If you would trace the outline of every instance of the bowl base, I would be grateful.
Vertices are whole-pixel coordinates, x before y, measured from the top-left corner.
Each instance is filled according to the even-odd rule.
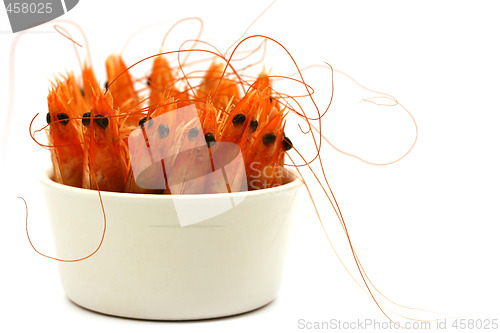
[[[241,311],[231,312],[224,314],[208,316],[194,316],[196,315],[185,317],[171,317],[166,314],[161,318],[153,317],[149,317],[144,315],[140,316],[136,316],[109,312],[97,310],[84,306],[73,300],[70,297],[66,296],[67,300],[72,304],[82,309],[96,314],[124,319],[140,320],[147,321],[170,321],[174,322],[189,321],[194,321],[209,320],[218,319],[242,315],[256,311],[258,311],[268,306],[274,302],[275,298],[261,305]]]

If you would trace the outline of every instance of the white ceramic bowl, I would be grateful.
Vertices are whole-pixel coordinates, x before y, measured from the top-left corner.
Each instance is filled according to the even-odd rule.
[[[72,263],[59,263],[60,276],[67,297],[76,304],[95,311],[118,316],[159,320],[182,320],[212,318],[242,313],[264,306],[276,297],[281,281],[297,193],[303,183],[293,178],[288,184],[270,189],[227,194],[177,195],[153,195],[101,192],[107,219],[107,229],[101,249],[89,259]],[[45,193],[54,238],[57,257],[65,259],[80,258],[92,253],[98,246],[103,230],[103,215],[97,192],[58,184],[51,180],[51,171],[46,171],[40,179]],[[197,216],[215,215],[205,220],[182,227],[179,218],[190,212]],[[231,208],[210,214],[210,207],[227,207]]]

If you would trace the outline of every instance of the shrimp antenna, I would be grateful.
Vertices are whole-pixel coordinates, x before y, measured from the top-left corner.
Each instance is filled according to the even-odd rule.
[[[3,148],[0,153],[0,160],[2,161],[1,165],[6,165],[5,161],[9,135],[12,121],[12,117],[14,105],[15,89],[15,55],[19,41],[25,34],[30,32],[30,30],[26,30],[18,33],[15,37],[10,47],[9,66],[9,93],[7,111],[7,116],[5,120],[2,138],[0,143]],[[87,51],[87,56],[90,63],[91,63],[90,50],[88,40],[81,27],[74,22],[69,20],[59,19],[50,22],[50,24],[57,23],[67,23],[76,27],[82,34]],[[55,30],[65,37],[69,39],[74,43],[82,47],[82,45],[76,42],[70,37],[69,37],[60,31],[54,26]],[[78,60],[81,66],[79,55],[77,54]],[[39,26],[42,26],[49,23],[46,23]]]
[[[237,40],[232,44],[230,45],[224,54],[225,57],[227,57],[227,55],[233,47],[243,39],[246,34],[250,29],[266,12],[274,5],[277,0],[274,0],[269,4],[267,8],[262,11],[250,24]]]

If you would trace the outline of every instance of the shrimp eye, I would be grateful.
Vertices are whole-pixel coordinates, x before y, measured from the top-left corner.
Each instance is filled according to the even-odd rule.
[[[234,125],[238,125],[244,123],[246,119],[245,115],[241,114],[238,114],[234,116],[232,122]]]
[[[109,122],[108,118],[107,118],[102,115],[96,115],[95,120],[95,121],[101,128],[106,129],[109,124]]]
[[[143,125],[145,124],[147,120],[147,116],[143,117],[139,122],[139,125],[141,126],[145,126]],[[153,125],[153,121],[151,117],[148,122],[148,130]]]
[[[106,129],[109,124],[109,122],[108,118],[107,118],[102,115],[96,115],[94,119],[95,119],[95,123],[101,127],[101,128]],[[87,127],[90,125],[91,112],[87,112],[83,114],[82,119],[82,124]]]
[[[269,99],[270,103],[273,103],[273,98],[271,96]]]
[[[282,143],[283,147],[286,151],[290,150],[292,147],[293,149],[293,145],[291,141],[288,137],[284,136]]]
[[[82,97],[85,96],[85,92],[83,88],[80,88],[80,90]]]
[[[199,132],[198,128],[194,127],[193,128],[189,130],[188,134],[188,138],[191,139],[192,139],[198,136]]]
[[[250,127],[251,132],[255,132],[257,130],[258,126],[258,121],[256,120],[252,120],[250,123],[249,127]]]
[[[90,125],[90,121],[91,113],[89,112],[87,112],[83,114],[82,119],[82,124],[87,127]]]
[[[147,119],[147,117],[143,117],[143,118],[139,120],[138,124],[140,125],[138,126],[143,126]]]
[[[159,135],[161,139],[162,139],[166,138],[169,134],[170,131],[168,126],[164,125],[165,124],[160,124],[158,128]]]
[[[148,86],[150,86],[151,82],[151,78],[149,75],[146,82],[147,87]]]
[[[108,88],[108,81],[105,81],[104,86],[107,91]]]
[[[46,116],[46,120],[47,124],[51,124],[51,116],[49,112],[48,112]]]
[[[209,147],[213,146],[216,142],[216,140],[213,134],[213,133],[209,133],[211,132],[205,134],[205,139],[208,146]]]
[[[268,133],[264,135],[262,140],[264,145],[268,145],[275,142],[276,140],[276,135],[272,133]]]
[[[67,125],[69,122],[69,116],[65,113],[60,113],[56,115],[58,116],[57,117],[60,122],[64,125]]]

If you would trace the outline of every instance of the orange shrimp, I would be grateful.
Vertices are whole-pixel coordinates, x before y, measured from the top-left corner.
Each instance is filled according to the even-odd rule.
[[[63,184],[80,187],[82,186],[83,156],[81,124],[75,118],[75,110],[71,107],[66,95],[63,91],[68,89],[68,81],[58,81],[50,91],[47,99],[48,103],[47,123],[50,125],[47,131],[53,165],[54,176],[54,180]]]
[[[210,145],[219,140],[219,125],[217,121],[220,113],[220,109],[219,111],[209,99],[204,103],[198,104],[198,114],[207,143]]]
[[[279,172],[283,165],[278,162],[283,162],[284,154],[286,146],[283,143],[284,138],[283,129],[283,124],[284,116],[282,111],[273,117],[259,132],[249,148],[244,151],[244,158],[247,172],[248,184],[250,190],[266,188],[282,184],[283,170]]]
[[[267,75],[261,75],[248,90],[244,97],[239,102],[230,113],[223,114],[221,118],[222,127],[221,130],[221,140],[238,144],[240,144],[242,139],[245,140],[246,138],[245,134],[249,132],[254,133],[259,125],[259,113],[269,113],[269,108],[265,108],[262,106],[269,103],[270,92],[269,85],[269,79]]]
[[[159,105],[162,100],[165,93],[169,93],[173,96],[179,95],[180,93],[175,87],[175,79],[172,73],[171,68],[165,56],[159,56],[155,57],[151,74],[148,78],[147,83],[149,87],[150,91],[149,100],[149,106],[153,108]]]
[[[100,88],[94,72],[91,66],[90,67],[87,62],[83,65],[82,74],[82,94],[85,100],[88,110],[92,104],[93,93],[101,89]]]
[[[130,155],[130,161],[131,167],[128,172],[125,192],[134,193],[145,193],[160,194],[168,187],[161,163],[153,158],[150,145],[152,140],[148,136],[146,127],[150,127],[153,122],[151,119],[149,122],[141,122],[140,126],[130,133],[128,140],[128,144]]]
[[[60,93],[64,100],[73,111],[73,115],[76,117],[80,117],[86,111],[87,107],[85,100],[81,92],[80,86],[77,83],[73,73],[68,73],[67,75],[63,76],[64,84],[60,85]]]
[[[203,133],[202,127],[198,117],[198,113],[195,107],[193,106],[176,111],[176,124],[171,128],[175,128],[172,138],[170,151],[174,154],[170,154],[165,163],[170,190],[172,194],[203,193],[204,185],[203,176],[209,172],[210,168],[206,143]]]
[[[213,62],[206,72],[200,85],[196,91],[196,95],[199,100],[204,101],[209,98],[212,100],[215,107],[228,110],[232,106],[229,104],[237,104],[240,99],[240,93],[236,82],[222,76],[225,64]]]
[[[118,114],[123,115],[123,119],[120,119],[119,124],[122,131],[131,130],[138,126],[138,123],[143,116],[140,111],[141,107],[141,102],[137,92],[134,87],[133,79],[126,66],[121,56],[117,55],[111,55],[105,61],[108,80],[106,84],[106,88],[111,93],[116,109],[118,110]]]
[[[116,115],[112,107],[113,102],[110,94],[104,95],[102,91],[96,91],[93,98],[91,110],[83,115],[82,122],[85,128],[84,133],[84,162],[82,187],[92,189],[98,189],[104,191],[109,191],[124,192],[129,165],[128,160],[128,148],[120,134]]]
[[[131,167],[127,182],[127,192],[140,193],[163,193],[170,194],[165,167],[164,157],[174,154],[172,141],[173,135],[170,135],[171,128],[175,129],[174,125],[176,117],[176,113],[171,111],[177,110],[177,103],[166,91],[163,95],[156,108],[150,107],[150,115],[143,117],[139,123],[140,126],[130,133],[128,141],[131,163]]]

